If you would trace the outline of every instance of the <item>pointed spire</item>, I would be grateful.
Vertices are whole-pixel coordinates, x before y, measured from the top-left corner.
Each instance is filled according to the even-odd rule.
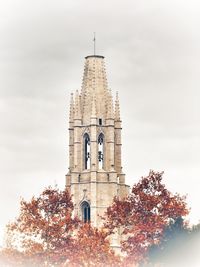
[[[113,105],[113,101],[112,96],[111,89],[109,89],[107,100],[107,117],[108,119],[112,119],[114,118]]]
[[[85,62],[83,79],[82,84],[82,88],[81,92],[82,98],[82,115],[83,123],[87,125],[90,121],[92,108],[92,103],[93,93],[95,93],[95,98],[96,112],[98,117],[100,117],[105,118],[106,116],[106,105],[107,101],[106,100],[108,92],[106,74],[104,63],[104,56],[93,55],[91,56],[87,56]]]
[[[119,99],[118,92],[116,92],[115,108],[115,119],[116,121],[120,121],[120,108]]]
[[[75,103],[75,119],[81,119],[81,115],[80,104],[80,99],[78,90],[76,90]]]
[[[70,106],[69,118],[69,122],[73,122],[74,118],[74,100],[73,93],[71,93]]]
[[[91,118],[97,118],[96,102],[95,94],[93,94],[92,101],[92,107],[91,114]]]

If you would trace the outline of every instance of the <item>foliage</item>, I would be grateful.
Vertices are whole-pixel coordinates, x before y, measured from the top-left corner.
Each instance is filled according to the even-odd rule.
[[[115,198],[112,206],[107,209],[107,219],[105,225],[111,232],[119,227],[123,227],[122,236],[124,236],[124,240],[122,243],[122,249],[126,254],[126,265],[136,263],[136,264],[144,261],[148,250],[153,244],[158,244],[165,228],[171,221],[175,221],[179,216],[185,216],[188,212],[186,205],[185,198],[180,196],[177,194],[173,195],[170,191],[168,191],[162,181],[162,173],[151,171],[147,177],[142,177],[140,181],[133,186],[131,194],[124,199]]]
[[[8,233],[7,246],[0,253],[0,262],[2,267],[12,266],[19,267],[41,267],[45,266],[70,267],[79,267],[94,266],[98,267],[109,266],[123,267],[132,266],[136,266],[147,261],[147,255],[152,262],[153,256],[153,251],[161,251],[166,245],[170,238],[173,239],[174,235],[185,229],[185,226],[182,219],[188,212],[186,205],[185,198],[168,191],[162,181],[162,177],[163,173],[158,173],[151,171],[147,177],[142,177],[140,181],[133,186],[131,194],[123,199],[115,197],[112,205],[107,209],[104,228],[98,229],[87,223],[80,222],[78,218],[72,216],[74,209],[70,194],[67,190],[61,191],[50,187],[44,190],[38,197],[34,197],[28,202],[24,200],[21,201],[21,207],[19,216],[14,223],[9,224],[7,228]],[[123,256],[116,256],[110,246],[110,241],[111,236],[116,230],[121,232],[123,242],[121,243]],[[198,232],[200,228],[196,227],[194,231]]]
[[[163,236],[159,244],[152,246],[149,251],[148,256],[148,262],[144,265],[145,267],[156,266],[192,266],[199,266],[200,262],[199,250],[200,248],[200,224],[189,227],[189,225],[185,223],[183,219],[180,217],[174,222],[172,222],[165,228]],[[197,263],[194,262],[197,261]]]
[[[19,216],[14,223],[9,224],[7,228],[7,247],[1,250],[0,257],[1,266],[30,267],[56,266],[63,267],[95,266],[99,267],[108,265],[111,266],[119,266],[120,259],[114,253],[111,249],[107,233],[103,230],[94,228],[89,224],[82,224],[79,219],[73,217],[73,204],[69,192],[65,190],[61,191],[49,187],[42,192],[37,198],[33,197],[30,202],[22,200],[20,212]]]
[[[108,234],[105,230],[92,227],[91,224],[85,223],[78,230],[74,244],[73,251],[73,255],[76,255],[71,262],[67,262],[69,263],[63,266],[67,266],[74,267],[90,266],[107,267],[105,266],[114,267],[120,266],[120,260],[119,256],[116,256],[110,246],[110,243],[108,239]]]
[[[163,232],[163,234],[159,243],[158,244],[154,244],[149,248],[148,253],[148,262],[143,266],[152,266],[157,265],[162,263],[163,265],[166,261],[166,257],[167,259],[169,255],[172,259],[175,250],[177,255],[177,247],[180,247],[180,244],[186,240],[188,235],[190,232],[190,230],[188,226],[184,221],[182,217],[178,217],[175,221],[170,221],[169,225],[166,226]]]
[[[33,197],[30,202],[23,200],[21,202],[20,214],[14,223],[9,224],[7,228],[9,240],[8,241],[10,251],[17,251],[21,252],[20,266],[27,265],[39,266],[40,263],[54,262],[56,265],[58,260],[57,254],[64,249],[70,250],[70,246],[72,242],[72,234],[74,230],[78,225],[79,220],[76,218],[72,219],[73,205],[70,194],[67,190],[61,191],[49,187],[42,192],[37,198]],[[31,262],[27,263],[28,258]]]

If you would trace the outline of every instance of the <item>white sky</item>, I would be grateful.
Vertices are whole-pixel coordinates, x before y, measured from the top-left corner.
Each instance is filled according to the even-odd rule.
[[[200,201],[199,187],[200,171],[200,126],[199,122],[200,112],[200,30],[199,1],[163,0],[118,0],[53,0],[17,0],[0,1],[0,179],[0,236],[2,236],[4,225],[18,214],[20,196],[28,199],[33,195],[39,193],[45,186],[57,184],[64,188],[64,178],[68,165],[68,107],[70,92],[80,88],[83,72],[84,57],[92,53],[93,32],[97,31],[97,53],[105,56],[109,84],[114,94],[117,89],[120,95],[123,126],[123,155],[124,171],[127,175],[127,183],[131,185],[141,177],[147,175],[150,169],[165,171],[164,181],[170,190],[188,195],[188,201],[191,208],[190,220],[195,223],[200,219],[199,205]]]

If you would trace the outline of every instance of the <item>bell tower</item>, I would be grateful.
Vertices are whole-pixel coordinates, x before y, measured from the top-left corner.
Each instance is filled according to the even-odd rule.
[[[125,175],[122,171],[121,150],[121,127],[120,108],[118,94],[116,94],[115,105],[113,105],[113,99],[111,91],[108,87],[104,62],[104,56],[92,55],[85,58],[84,72],[81,91],[71,95],[69,118],[69,171],[66,177],[66,186],[70,191],[73,196],[73,200],[75,207],[75,213],[85,222],[90,221],[93,226],[97,227],[101,226],[101,216],[112,203],[114,196],[122,198],[128,194],[130,188],[125,183]]]

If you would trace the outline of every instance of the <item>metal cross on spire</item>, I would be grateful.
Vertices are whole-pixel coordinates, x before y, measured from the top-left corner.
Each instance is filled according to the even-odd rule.
[[[94,31],[94,36],[93,40],[94,44],[94,56],[96,53],[96,38],[95,33]]]

